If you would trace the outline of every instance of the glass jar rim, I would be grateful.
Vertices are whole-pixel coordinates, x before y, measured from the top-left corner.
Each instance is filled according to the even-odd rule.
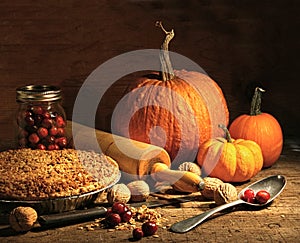
[[[17,88],[16,91],[17,95],[16,96],[16,100],[19,102],[25,102],[38,101],[42,102],[49,101],[56,101],[61,99],[61,90],[59,87],[52,85],[42,84],[44,85],[28,85]]]

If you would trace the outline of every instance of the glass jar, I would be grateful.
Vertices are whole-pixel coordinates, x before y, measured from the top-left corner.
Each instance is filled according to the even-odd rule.
[[[21,87],[16,90],[16,99],[19,104],[19,108],[17,114],[17,133],[18,147],[27,148],[47,150],[56,150],[66,148],[68,144],[65,128],[66,124],[66,117],[65,112],[61,105],[61,89],[55,86],[49,85],[26,85],[28,86]]]

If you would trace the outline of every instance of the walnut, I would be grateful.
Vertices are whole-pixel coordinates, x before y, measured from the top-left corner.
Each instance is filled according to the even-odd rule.
[[[144,201],[149,197],[150,191],[149,185],[144,181],[142,180],[136,180],[138,181],[133,181],[127,184],[127,186],[129,189],[131,193],[131,199],[129,199],[133,202],[139,202]]]
[[[214,193],[217,189],[219,185],[223,184],[223,181],[217,178],[210,177],[206,177],[202,180],[204,180],[205,186],[201,193],[205,198],[210,199],[214,199]]]
[[[214,198],[215,202],[217,205],[221,205],[227,203],[237,200],[238,196],[238,194],[236,188],[232,184],[228,183],[222,183],[224,184],[220,184],[217,189],[214,193]]]
[[[117,184],[110,188],[107,192],[107,198],[108,202],[112,204],[112,203],[117,202],[121,202],[126,204],[130,199],[131,197],[131,192],[130,190],[125,184],[121,183],[122,184]]]
[[[29,207],[21,207],[21,206],[12,210],[9,216],[9,221],[10,225],[15,231],[20,232],[25,232],[30,230],[33,226],[36,221],[38,216],[36,211],[33,208]]]
[[[196,174],[200,176],[201,176],[201,170],[200,168],[196,163],[192,162],[183,162],[183,163],[179,165],[178,169],[181,171],[188,171]]]

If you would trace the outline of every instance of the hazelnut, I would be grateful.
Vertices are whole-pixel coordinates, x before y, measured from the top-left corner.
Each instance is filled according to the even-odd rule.
[[[238,196],[238,194],[236,188],[232,184],[228,183],[222,183],[224,184],[220,184],[217,189],[214,193],[214,199],[216,204],[219,205],[225,204],[233,201],[237,200]]]
[[[210,177],[206,177],[202,180],[204,180],[205,186],[201,193],[206,199],[214,199],[214,193],[217,189],[219,185],[223,184],[223,181],[217,178]]]
[[[121,202],[125,204],[129,201],[131,197],[131,193],[129,189],[125,184],[121,183],[122,184],[116,184],[110,188],[108,189],[107,194],[107,199],[110,204],[114,203],[115,202]]]
[[[150,194],[150,190],[149,186],[145,181],[141,180],[136,180],[138,181],[133,181],[127,184],[127,186],[129,189],[131,193],[131,198],[129,199],[133,202],[139,202],[144,201],[148,198]]]
[[[179,165],[178,170],[183,171],[188,171],[198,175],[201,176],[201,170],[200,168],[196,163],[192,162],[184,162]]]
[[[12,210],[9,216],[9,221],[10,225],[15,231],[20,232],[25,232],[30,230],[33,226],[36,221],[38,216],[36,211],[33,208],[29,207],[21,207],[21,206]]]

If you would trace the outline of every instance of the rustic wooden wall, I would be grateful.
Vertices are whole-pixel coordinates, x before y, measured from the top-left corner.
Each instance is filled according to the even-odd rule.
[[[87,1],[75,0],[43,0],[39,1],[27,0],[1,0],[0,5],[0,90],[1,94],[0,111],[0,141],[10,135],[12,130],[3,130],[1,124],[12,123],[16,107],[15,98],[16,87],[31,83],[47,83],[62,86],[64,93],[64,104],[69,118],[71,118],[73,104],[79,88],[89,74],[102,63],[117,55],[133,50],[159,47],[163,36],[161,32],[153,26],[156,20],[163,20],[167,29],[175,28],[176,36],[171,45],[172,50],[194,60],[222,87],[228,103],[231,119],[242,113],[248,112],[250,96],[255,85],[260,84],[267,90],[263,99],[263,106],[265,111],[273,114],[280,122],[286,136],[300,135],[300,131],[297,127],[300,121],[299,106],[299,82],[296,75],[299,68],[298,52],[299,34],[299,0],[250,1],[222,0],[217,1],[207,0],[126,0],[122,1],[110,0],[91,0]]]

